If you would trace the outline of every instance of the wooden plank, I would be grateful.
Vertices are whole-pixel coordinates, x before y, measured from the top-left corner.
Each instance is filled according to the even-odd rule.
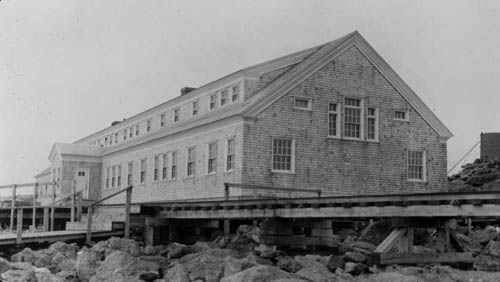
[[[37,203],[38,189],[38,183],[36,183],[34,187],[33,203],[32,214],[32,223],[33,229],[36,229],[36,207]]]
[[[14,228],[15,207],[16,205],[16,191],[17,185],[14,185],[12,188],[12,195],[11,204],[10,211],[11,209],[10,226],[10,231],[13,232]]]
[[[22,244],[23,225],[23,210],[24,209],[20,208],[18,209],[17,210],[17,227],[16,231],[17,235],[16,240],[16,244]]]
[[[414,239],[414,228],[410,227],[407,230],[407,236],[406,234],[407,240],[407,242],[406,253],[410,253],[409,254],[413,253]]]
[[[70,222],[74,222],[75,220],[75,209],[74,209],[76,202],[75,198],[76,190],[76,180],[73,180],[72,185],[72,194],[70,200],[71,198],[71,205],[70,203],[71,208],[70,215]]]
[[[265,236],[261,236],[261,242],[268,245],[289,246],[293,245],[298,246],[326,246],[334,248],[339,246],[339,242],[336,240],[331,238],[319,237],[292,236],[267,235]]]
[[[385,254],[380,254],[380,265],[399,264],[421,264],[444,263],[472,263],[473,261],[472,253],[448,253],[426,254],[419,254],[415,253],[409,254],[400,254],[389,253]]]
[[[130,236],[130,219],[131,201],[132,191],[131,186],[130,188],[126,190],[126,194],[125,213],[125,224],[124,237],[128,239]]]
[[[86,240],[86,244],[91,245],[92,241],[92,223],[93,207],[91,206],[88,207],[87,218],[87,225]]]
[[[319,189],[314,189],[296,188],[274,187],[270,186],[252,185],[247,184],[229,183],[224,183],[225,187],[231,187],[243,189],[256,190],[276,191],[293,192],[298,192],[313,193],[318,194],[318,197],[321,197],[321,190]]]
[[[76,221],[80,222],[81,221],[82,213],[82,197],[83,197],[82,193],[79,193],[78,196],[77,200],[77,204]]]
[[[456,231],[452,230],[450,230],[450,245],[454,247],[456,251],[461,252],[465,252],[465,248],[461,241],[457,238],[456,233]]]
[[[45,207],[44,209],[43,207],[43,230],[45,231],[49,231],[49,208]]]
[[[407,230],[403,228],[397,228],[392,231],[380,245],[376,248],[375,252],[382,253],[386,253],[406,234]]]

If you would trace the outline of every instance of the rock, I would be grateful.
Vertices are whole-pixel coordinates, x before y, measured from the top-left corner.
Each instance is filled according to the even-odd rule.
[[[190,280],[187,272],[184,267],[180,264],[177,264],[171,268],[168,269],[164,277],[164,280],[168,281],[183,282],[190,282]]]
[[[11,282],[37,282],[37,278],[34,270],[9,270],[1,274],[2,281]]]
[[[53,267],[52,258],[56,251],[48,249],[44,250],[34,251],[29,248],[25,248],[20,252],[12,255],[11,260],[13,262],[28,262],[32,263],[35,267],[49,267]]]
[[[224,278],[219,281],[222,282],[276,282],[280,281],[297,282],[302,282],[311,281],[303,278],[297,275],[283,271],[275,267],[260,265],[245,270],[241,272],[235,274]]]
[[[51,273],[47,268],[35,268],[35,274],[38,282],[64,282],[66,281],[62,278],[56,275]]]
[[[113,237],[105,241],[102,241],[97,244],[93,247],[92,247],[95,251],[100,252],[103,248],[106,249],[117,250],[128,253],[136,257],[142,255],[140,244],[136,241],[131,239],[127,239],[121,238]],[[113,252],[109,252],[108,255],[112,253]]]
[[[367,262],[368,258],[368,257],[362,254],[358,253],[350,252],[348,252],[343,255],[345,261],[348,262],[363,263]]]
[[[183,244],[177,243],[174,242],[174,243],[169,244],[166,248],[168,251],[167,256],[169,259],[173,259],[182,257],[193,252],[193,251],[190,247]]]
[[[143,251],[144,255],[151,256],[155,254],[155,248],[152,246],[146,246]]]
[[[277,267],[283,270],[288,272],[295,273],[303,268],[303,266],[291,257],[282,257],[278,259],[277,263]]]
[[[368,268],[365,264],[352,262],[346,262],[344,268],[344,272],[348,273],[352,275],[359,275],[367,271],[368,269]]]
[[[432,248],[421,246],[413,246],[413,252],[419,254],[433,254],[437,253],[437,250]]]
[[[260,257],[266,259],[272,259],[278,254],[276,250],[265,250],[260,253]]]
[[[77,259],[75,265],[75,269],[77,274],[80,279],[84,282],[88,281],[92,275],[94,275],[101,257],[102,256],[92,249],[89,249],[85,247],[77,254]]]
[[[486,249],[485,249],[488,254],[495,256],[500,256],[500,241],[490,241],[486,247]]]
[[[380,220],[371,224],[367,227],[361,232],[360,240],[366,242],[370,243],[374,245],[378,245],[388,236],[391,231],[391,226],[389,221],[387,220]]]
[[[328,262],[327,267],[331,272],[334,272],[338,269],[344,269],[345,262],[344,256],[331,256]]]
[[[474,258],[474,262],[473,266],[475,270],[484,271],[499,272],[500,270],[500,259],[496,257],[484,254],[482,254]]]
[[[250,231],[251,227],[248,225],[239,225],[236,231],[236,234],[241,234],[248,233]]]
[[[318,268],[327,269],[327,265],[329,260],[329,257],[325,257],[317,255],[306,255],[302,256],[295,256],[295,260],[301,265],[305,268]]]
[[[97,269],[94,275],[90,278],[89,282],[114,282],[123,281],[119,279],[124,279],[127,281],[132,281],[139,280],[141,276],[150,278],[155,275],[153,280],[160,277],[160,266],[153,262],[141,260],[133,256],[130,253],[122,251],[115,251],[106,258]]]
[[[194,252],[199,252],[208,251],[208,250],[212,249],[212,247],[209,243],[205,242],[197,242],[189,248],[191,249],[191,252],[196,253]]]
[[[488,226],[485,228],[477,231],[473,231],[469,236],[471,242],[476,242],[484,245],[495,239],[498,235],[498,234],[497,230],[493,227],[492,226]]]
[[[229,241],[226,246],[226,248],[235,250],[239,253],[248,253],[253,251],[259,244],[259,243],[254,240],[251,235],[247,234],[242,234],[230,237]]]
[[[15,268],[12,264],[12,263],[5,259],[1,257],[0,258],[0,274],[6,272],[6,271],[11,270]]]
[[[224,274],[223,272],[223,277],[230,276],[249,268],[256,266],[256,264],[248,261],[244,259],[237,259],[229,256],[224,258],[223,263],[223,268]]]
[[[377,246],[368,242],[362,241],[357,241],[350,245],[352,246],[352,247],[365,250],[372,252],[377,248]]]
[[[263,265],[274,266],[274,262],[269,259],[266,259],[262,258],[254,253],[249,253],[244,259],[249,262],[258,265]]]
[[[59,241],[54,243],[49,246],[49,250],[51,250],[55,252],[61,253],[67,257],[70,258],[76,259],[79,248],[75,243],[69,244],[62,242]]]
[[[339,281],[338,275],[330,272],[328,271],[320,270],[316,268],[304,268],[295,273],[297,274],[297,275],[306,279],[311,280],[315,282],[324,282]]]
[[[57,276],[62,278],[64,280],[62,281],[71,282],[80,282],[80,279],[78,279],[78,275],[77,275],[76,271],[61,271],[56,274]]]
[[[54,272],[74,270],[77,256],[73,257],[75,258],[70,258],[65,255],[62,253],[56,253],[56,254],[52,259],[52,261],[55,266]]]

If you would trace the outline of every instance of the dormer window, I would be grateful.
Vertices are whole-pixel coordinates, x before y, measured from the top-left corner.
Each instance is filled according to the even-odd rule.
[[[217,100],[217,95],[215,94],[213,95],[211,95],[210,98],[210,110],[211,110],[215,109]]]
[[[181,109],[178,108],[174,109],[173,123],[175,123],[179,121],[180,111],[180,110]]]
[[[196,116],[198,113],[198,102],[196,101],[192,103],[192,116]]]
[[[226,90],[222,90],[221,92],[221,96],[220,105],[223,106],[227,103],[228,95],[228,93],[227,88]]]
[[[160,119],[160,127],[164,127],[165,126],[166,116],[165,114],[161,114]]]
[[[239,94],[240,90],[239,85],[235,86],[233,86],[232,89],[232,102],[237,102],[239,98]]]
[[[147,132],[150,132],[151,130],[151,119],[148,119],[146,122],[146,128]]]

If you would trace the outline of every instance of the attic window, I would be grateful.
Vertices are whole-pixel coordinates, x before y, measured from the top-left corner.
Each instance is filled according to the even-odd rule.
[[[307,110],[311,110],[311,101],[310,99],[302,98],[295,98],[294,103],[294,108],[296,109]]]
[[[395,110],[394,113],[394,119],[397,120],[403,121],[407,121],[409,120],[409,116],[407,111],[403,111]]]

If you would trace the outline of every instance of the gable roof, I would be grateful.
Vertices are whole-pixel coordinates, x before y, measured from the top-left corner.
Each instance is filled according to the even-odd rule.
[[[453,136],[451,132],[424,103],[416,94],[370,45],[357,31],[328,43],[324,44],[313,53],[289,71],[265,87],[250,99],[246,108],[242,114],[246,116],[254,117],[320,69],[341,54],[351,46],[356,46],[365,56],[380,72],[387,80],[422,117],[438,134],[442,138],[445,140]]]
[[[50,173],[51,168],[50,166],[48,167],[37,174],[34,176],[37,177],[42,176]]]
[[[62,155],[88,156],[97,157],[101,156],[104,150],[100,147],[91,146],[84,144],[78,144],[58,143],[54,143],[54,144],[49,155],[49,160],[53,160],[53,159],[58,152]]]

